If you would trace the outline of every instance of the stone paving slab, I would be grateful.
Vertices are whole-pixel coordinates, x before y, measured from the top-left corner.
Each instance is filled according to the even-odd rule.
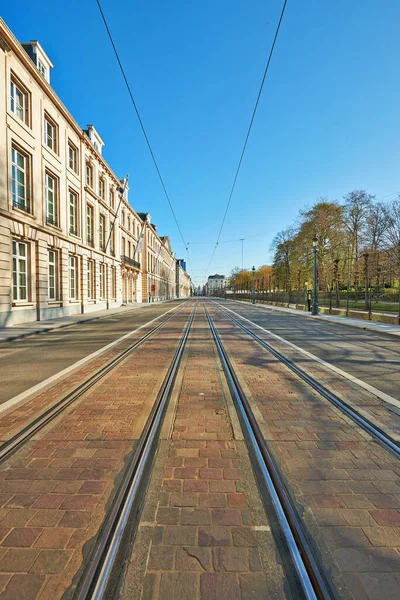
[[[383,449],[337,410],[268,353],[215,310],[211,311],[230,357],[234,362],[240,380],[246,387],[253,410],[259,415],[288,483],[325,562],[327,569],[331,569],[340,589],[342,582],[356,600],[385,600],[400,596],[400,467],[397,459]]]
[[[165,453],[165,463],[159,467],[162,474],[158,483],[158,489],[149,493],[155,500],[146,503],[122,596],[122,600],[158,600],[170,598],[210,600],[262,598],[288,598],[292,596],[285,587],[286,579],[281,565],[277,560],[279,554],[273,541],[265,514],[258,521],[252,511],[250,490],[246,480],[252,475],[249,464],[243,470],[242,453],[248,454],[243,444],[236,439],[221,383],[221,368],[214,353],[214,347],[203,310],[199,308],[190,337],[171,441]],[[258,528],[269,532],[272,549],[269,553],[263,553]]]
[[[155,324],[151,324],[140,329],[140,331],[134,332],[124,339],[87,362],[83,365],[73,370],[63,377],[43,388],[43,391],[32,394],[20,403],[4,412],[0,417],[0,441],[6,441],[12,437],[48,409],[53,406],[65,396],[70,393],[114,359],[143,337]]]
[[[182,314],[176,315],[164,328],[124,361],[44,430],[42,434],[13,456],[0,471],[0,599],[10,598],[59,599],[70,586],[74,576],[81,567],[83,558],[95,542],[95,538],[104,517],[108,500],[113,492],[116,478],[123,468],[126,456],[132,451],[170,363],[189,313],[186,307]]]
[[[380,398],[371,392],[361,387],[352,381],[341,376],[322,364],[305,355],[299,350],[291,346],[246,322],[246,327],[301,369],[306,373],[311,376],[357,411],[363,416],[379,427],[394,439],[400,442],[400,412],[399,408]],[[260,368],[269,364],[269,353],[258,346],[260,353],[257,359]]]
[[[35,321],[6,327],[0,327],[0,342],[8,342],[19,338],[23,338],[40,333],[84,323],[128,312],[154,307],[155,303],[137,303],[135,304],[122,305],[118,307],[95,311],[87,313],[72,315],[39,321]],[[156,304],[163,304],[175,301],[173,300],[156,302]]]
[[[360,319],[326,314],[312,315],[312,313],[307,311],[303,311],[287,307],[279,307],[267,304],[256,303],[253,308],[257,309],[281,312],[300,317],[319,320],[360,329],[364,331],[369,331],[386,335],[394,336],[400,338],[400,325],[392,325],[394,324],[366,320],[361,317]],[[236,300],[238,301],[228,300],[233,305],[239,305],[245,303],[242,301]],[[247,302],[244,304],[248,305],[251,304]]]

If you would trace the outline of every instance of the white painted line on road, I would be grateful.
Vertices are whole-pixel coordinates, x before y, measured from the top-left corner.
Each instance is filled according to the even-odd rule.
[[[178,305],[148,322],[121,337],[71,365],[36,385],[6,401],[0,407],[0,415],[4,412],[27,399],[29,397],[37,393],[50,384],[68,374],[72,371],[78,368],[87,362],[95,358],[126,339],[132,336],[136,333],[164,316],[180,307],[182,305]]]
[[[329,363],[287,340],[255,323],[249,319],[230,309],[224,305],[225,309],[251,324],[287,345],[295,349],[304,355],[310,358],[352,382],[362,388],[372,393],[382,400],[400,409],[400,401],[357,378],[337,367]]]

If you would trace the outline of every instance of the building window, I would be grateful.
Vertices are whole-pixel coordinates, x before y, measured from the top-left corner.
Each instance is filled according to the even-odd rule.
[[[114,190],[111,188],[110,187],[109,194],[109,200],[110,206],[113,210],[115,206],[114,194]]]
[[[123,209],[121,216],[122,222],[122,226],[126,227],[125,226],[125,212]]]
[[[101,176],[99,179],[99,195],[101,199],[105,200],[105,182],[103,178]]]
[[[112,256],[115,256],[115,228],[113,227],[111,231],[110,242],[110,252]]]
[[[128,255],[127,253],[128,258],[131,258],[131,244],[129,240],[128,243]]]
[[[73,235],[78,235],[78,195],[70,190],[68,193],[69,199],[69,233]]]
[[[77,284],[78,286],[77,279],[77,257],[69,255],[68,260],[69,282],[69,300],[76,300],[78,295]]]
[[[116,288],[117,290],[116,281],[116,269],[115,267],[111,267],[111,284],[112,298],[116,299]]]
[[[105,216],[101,214],[100,216],[99,223],[99,245],[101,250],[105,252],[105,247],[106,241],[105,239],[106,235],[105,228],[106,230]]]
[[[99,266],[99,298],[101,299],[105,299],[106,294],[105,293],[106,283],[106,279],[105,275],[106,271],[106,265],[102,262]]]
[[[43,63],[39,60],[38,61],[38,69],[43,76],[44,77],[46,78],[47,72],[47,70]]]
[[[57,180],[47,172],[45,174],[45,190],[46,212],[46,223],[53,225],[58,225],[57,196]]]
[[[88,163],[86,163],[86,185],[87,185],[92,188],[93,188],[93,167]]]
[[[50,149],[55,152],[57,152],[57,127],[54,121],[45,113],[44,124],[44,144]]]
[[[27,277],[28,271],[28,248],[26,243],[15,241],[12,242],[13,254],[13,301],[27,301],[28,299]]]
[[[124,257],[125,256],[125,252],[126,242],[124,237],[122,237],[121,244],[121,253]]]
[[[87,227],[87,243],[88,245],[93,246],[93,237],[94,215],[94,210],[92,206],[91,205],[87,205],[87,213],[86,217]]]
[[[68,145],[68,165],[70,169],[76,173],[78,173],[78,151],[76,147],[69,140]]]
[[[57,300],[57,253],[53,250],[49,250],[48,255],[48,296],[49,300]]]
[[[87,262],[87,298],[89,299],[93,299],[94,297],[94,265],[93,261],[89,260]]]
[[[12,200],[13,206],[30,213],[30,211],[28,180],[28,157],[12,146],[11,154],[12,172]]]
[[[10,110],[23,122],[28,124],[28,93],[24,89],[20,83],[16,83],[16,79],[12,78],[10,84]]]

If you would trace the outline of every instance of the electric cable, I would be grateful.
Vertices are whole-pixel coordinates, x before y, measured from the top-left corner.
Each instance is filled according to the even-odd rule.
[[[223,217],[213,252],[207,267],[207,273],[208,271],[217,249],[222,231],[232,198],[243,159],[251,131],[261,95],[270,64],[281,25],[288,0],[284,0],[280,16],[276,30],[263,76],[255,104],[245,140],[237,167],[228,200]]]
[[[113,49],[125,83],[133,106],[152,159],[162,187],[181,238],[187,250],[187,244],[185,240],[174,210],[162,176],[147,134],[130,86],[112,35],[102,8],[100,1],[96,0],[97,5]],[[189,259],[189,263],[192,269],[192,266]]]

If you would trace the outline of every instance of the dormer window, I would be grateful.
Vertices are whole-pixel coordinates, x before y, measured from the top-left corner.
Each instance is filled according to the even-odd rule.
[[[38,65],[37,65],[39,70],[43,77],[47,79],[47,70],[43,63],[38,58]]]
[[[30,42],[21,44],[39,71],[46,81],[50,84],[50,71],[53,65],[44,50],[41,46],[37,40],[31,40]]]

